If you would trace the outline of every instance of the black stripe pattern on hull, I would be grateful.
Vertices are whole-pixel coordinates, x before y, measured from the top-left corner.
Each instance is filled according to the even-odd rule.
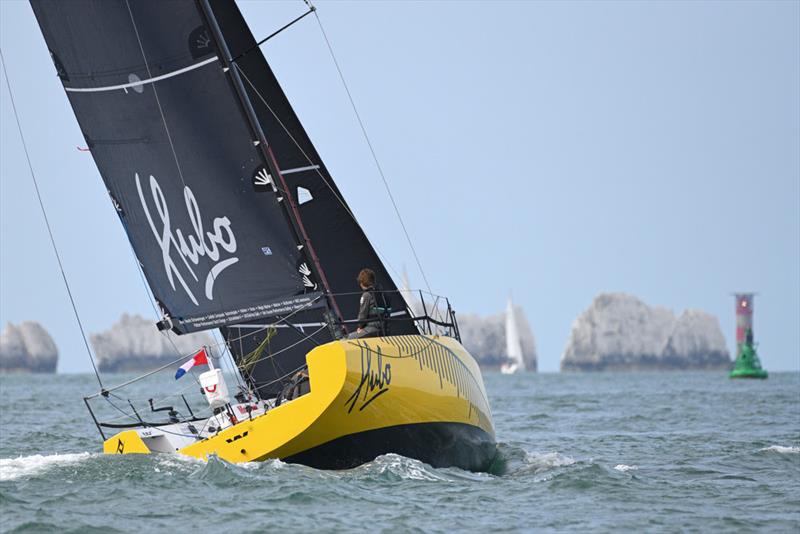
[[[329,442],[283,459],[285,462],[298,463],[320,469],[349,469],[370,461],[383,454],[393,453],[422,461],[437,468],[446,467],[457,467],[472,471],[487,471],[496,455],[496,445],[494,439],[486,432],[478,427],[463,423],[438,422],[401,425],[367,431],[341,437]]]
[[[393,336],[380,338],[382,342],[392,345],[397,351],[397,355],[382,353],[380,347],[370,343],[369,339],[354,341],[349,342],[358,346],[362,352],[362,362],[364,358],[364,351],[380,355],[384,358],[413,358],[418,361],[420,373],[425,370],[438,374],[440,387],[443,389],[445,380],[450,383],[456,388],[457,397],[466,399],[468,403],[468,417],[472,416],[474,411],[479,420],[479,426],[486,428],[492,428],[492,422],[487,417],[491,412],[489,402],[481,386],[482,381],[474,376],[467,365],[447,346],[430,337],[422,336]]]

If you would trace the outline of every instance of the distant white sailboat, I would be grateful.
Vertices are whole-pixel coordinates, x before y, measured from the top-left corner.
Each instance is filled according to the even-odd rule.
[[[525,371],[525,366],[519,332],[518,324],[515,313],[513,303],[511,298],[509,298],[507,306],[505,327],[506,341],[506,355],[509,361],[505,363],[500,367],[503,374],[513,374],[517,372]]]

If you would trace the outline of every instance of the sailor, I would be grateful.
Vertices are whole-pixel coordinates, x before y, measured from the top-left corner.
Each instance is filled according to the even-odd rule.
[[[375,274],[373,270],[364,267],[359,273],[357,280],[363,292],[361,296],[358,318],[358,326],[356,331],[349,334],[348,339],[354,339],[377,336],[380,331],[380,317],[378,313],[378,307],[375,295]]]

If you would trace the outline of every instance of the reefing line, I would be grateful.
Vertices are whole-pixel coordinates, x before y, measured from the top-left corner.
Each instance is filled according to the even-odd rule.
[[[217,61],[219,57],[215,56],[200,62],[169,73],[158,76],[123,84],[108,86],[88,88],[80,88],[64,87],[65,91],[70,92],[79,92],[83,93],[100,92],[119,90],[123,90],[131,88],[139,87],[176,76],[196,69],[211,63]]]
[[[21,126],[10,83],[9,77],[7,73],[5,59],[0,48],[0,61],[4,73],[9,94],[9,99],[11,103],[26,159],[38,201],[49,236],[52,247],[55,254],[60,271],[84,344],[95,374],[102,391],[105,391],[92,353],[88,343],[84,328],[82,324],[60,256],[43,202],[33,168]]]

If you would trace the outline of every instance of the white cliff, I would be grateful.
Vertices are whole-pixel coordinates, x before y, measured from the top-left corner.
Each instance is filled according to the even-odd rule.
[[[662,358],[665,362],[672,361],[679,363],[685,361],[689,362],[692,368],[727,368],[730,363],[730,358],[718,319],[714,316],[700,310],[685,310],[678,319],[672,333],[662,354]]]
[[[18,326],[8,323],[0,336],[0,372],[11,372],[55,373],[58,359],[58,350],[52,338],[46,330],[38,323],[30,321],[25,321]]]
[[[573,324],[571,335],[561,360],[561,370],[568,371],[692,369],[714,369],[727,368],[730,364],[730,359],[720,327],[716,318],[702,311],[687,310],[678,318],[669,310],[659,307],[651,307],[633,296],[621,293],[599,294],[587,310],[582,313]]]
[[[149,370],[184,356],[188,356],[203,346],[212,346],[214,342],[211,336],[205,332],[178,336],[171,332],[159,332],[154,322],[137,315],[123,314],[118,322],[106,331],[92,334],[90,340],[96,357],[99,370],[107,372],[137,372]]]

